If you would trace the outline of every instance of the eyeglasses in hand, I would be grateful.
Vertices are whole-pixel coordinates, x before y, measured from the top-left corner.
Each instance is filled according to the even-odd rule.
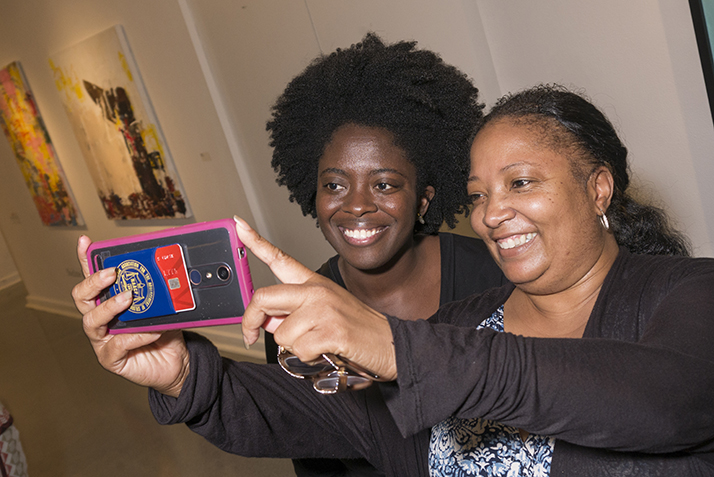
[[[312,380],[314,389],[321,394],[333,394],[346,391],[363,389],[371,385],[374,380],[379,380],[378,376],[350,361],[337,355],[326,353],[321,355],[320,359],[310,365],[301,361],[294,355],[281,346],[278,346],[278,362],[283,369],[293,377]]]

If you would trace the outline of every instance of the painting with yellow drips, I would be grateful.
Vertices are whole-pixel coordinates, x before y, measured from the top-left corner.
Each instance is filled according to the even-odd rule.
[[[19,62],[13,62],[0,70],[0,124],[11,146],[43,224],[53,226],[71,226],[84,225],[58,159],[56,153],[34,97]]]
[[[115,219],[185,218],[192,214],[171,157],[130,49],[123,27],[117,25],[51,56],[50,63],[56,85],[96,187],[107,217]]]

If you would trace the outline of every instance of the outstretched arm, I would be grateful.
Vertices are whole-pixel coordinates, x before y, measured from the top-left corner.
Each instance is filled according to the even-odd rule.
[[[651,273],[643,267],[633,267],[603,288],[608,298],[598,302],[584,339],[530,338],[474,328],[504,297],[491,297],[484,306],[484,295],[446,306],[435,316],[441,323],[391,321],[399,372],[397,384],[381,387],[400,430],[407,435],[432,426],[450,416],[495,420],[536,434],[552,436],[582,446],[623,451],[657,453],[681,451],[714,452],[714,325],[714,301],[710,292],[714,287],[714,261],[708,260],[663,264],[652,259]]]

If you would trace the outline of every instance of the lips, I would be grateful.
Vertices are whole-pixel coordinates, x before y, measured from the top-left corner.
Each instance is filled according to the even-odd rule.
[[[379,227],[367,229],[368,228],[358,228],[354,229],[343,227],[339,227],[339,228],[343,235],[345,237],[351,242],[357,241],[360,242],[364,242],[369,241],[376,236],[385,230],[386,230],[386,227]]]
[[[495,240],[499,248],[505,250],[512,249],[519,246],[523,245],[531,241],[536,237],[537,233],[529,233],[525,234],[519,234],[510,236],[506,238]]]

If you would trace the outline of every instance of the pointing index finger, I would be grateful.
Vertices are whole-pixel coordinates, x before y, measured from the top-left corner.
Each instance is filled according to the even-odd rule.
[[[280,281],[284,283],[300,284],[305,282],[315,275],[315,273],[258,234],[241,218],[234,216],[236,224],[236,231],[243,244],[248,247],[255,256],[269,266],[271,270]]]

